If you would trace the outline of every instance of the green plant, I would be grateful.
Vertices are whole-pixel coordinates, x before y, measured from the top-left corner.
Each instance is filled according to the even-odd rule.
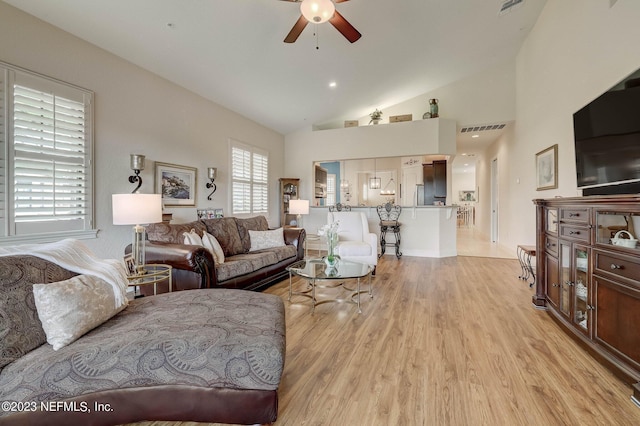
[[[371,120],[377,120],[381,119],[383,112],[377,109],[375,111],[370,114]]]

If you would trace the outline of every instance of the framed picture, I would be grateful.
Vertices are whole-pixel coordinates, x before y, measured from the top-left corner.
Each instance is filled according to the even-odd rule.
[[[465,191],[459,191],[459,201],[468,202],[476,202],[475,191],[471,190],[467,190]]]
[[[183,166],[172,164],[157,162],[155,164],[155,187],[156,193],[162,194],[163,206],[195,206],[197,169],[192,167]]]
[[[558,145],[556,144],[536,154],[536,178],[537,190],[555,189],[558,185],[557,179],[558,167],[557,159]]]

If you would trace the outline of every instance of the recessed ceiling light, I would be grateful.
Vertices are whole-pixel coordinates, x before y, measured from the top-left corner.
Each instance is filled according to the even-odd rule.
[[[338,84],[334,81],[333,81],[329,83],[329,87],[331,88],[335,88],[337,85]]]
[[[481,137],[477,134],[475,134],[471,136],[473,137],[471,138],[477,138]]]

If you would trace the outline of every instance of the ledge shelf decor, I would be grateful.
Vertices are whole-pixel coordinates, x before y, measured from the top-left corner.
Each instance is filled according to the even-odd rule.
[[[193,167],[189,167],[166,163],[155,162],[155,187],[156,193],[162,194],[163,206],[176,206],[180,207],[187,206],[195,206],[197,169]]]

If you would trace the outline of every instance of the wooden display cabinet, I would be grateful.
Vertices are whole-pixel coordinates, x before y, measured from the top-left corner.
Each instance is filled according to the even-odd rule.
[[[533,304],[548,311],[567,333],[577,341],[597,359],[633,387],[633,401],[640,406],[640,245],[629,240],[621,241],[614,238],[616,231],[625,230],[636,238],[640,233],[640,195],[618,195],[544,199],[533,200],[536,206],[537,245],[537,281]]]
[[[299,185],[300,179],[296,178],[279,178],[280,186],[280,226],[285,227],[292,227],[297,226],[297,218],[295,214],[289,214],[289,201],[293,199],[295,200],[299,199]]]

